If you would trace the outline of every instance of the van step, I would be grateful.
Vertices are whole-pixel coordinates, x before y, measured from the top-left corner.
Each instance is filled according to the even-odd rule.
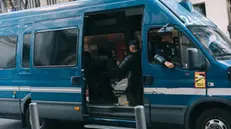
[[[118,106],[108,106],[104,105],[106,106],[100,105],[88,105],[88,113],[95,116],[101,116],[116,117],[130,118],[134,119],[135,118],[134,111],[134,107],[130,107]]]
[[[111,124],[114,123],[118,123],[119,121],[120,124],[124,123],[128,124],[126,123],[135,124],[136,123],[135,119],[131,120],[129,119],[123,119],[113,118],[115,119],[111,118],[105,117],[107,118],[103,117],[98,117],[100,116],[96,117],[89,117],[88,116],[87,121],[93,122],[91,121],[95,121],[100,122],[100,124],[103,122],[107,122]]]
[[[116,126],[112,126],[100,125],[99,125],[89,124],[84,126],[85,128],[98,129],[136,129],[134,128],[120,127]]]

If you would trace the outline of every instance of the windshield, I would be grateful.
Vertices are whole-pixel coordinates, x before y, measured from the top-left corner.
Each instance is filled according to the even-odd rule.
[[[231,44],[230,40],[226,37],[226,35],[221,32],[218,28],[205,26],[190,26],[189,28],[192,32],[205,47],[215,58],[220,60],[225,58],[226,57],[231,59]]]

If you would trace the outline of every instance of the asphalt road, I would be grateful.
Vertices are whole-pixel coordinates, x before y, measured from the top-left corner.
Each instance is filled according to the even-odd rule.
[[[0,119],[0,129],[25,129],[27,128],[22,128],[21,123],[22,122],[18,120],[4,119]],[[51,129],[81,129],[77,127],[72,123],[68,122],[54,122],[56,123],[52,123],[52,127],[48,128]],[[153,125],[156,126],[151,129],[183,129],[183,128],[178,126],[172,125],[168,125],[164,124],[166,125]],[[66,126],[69,125],[68,127]]]

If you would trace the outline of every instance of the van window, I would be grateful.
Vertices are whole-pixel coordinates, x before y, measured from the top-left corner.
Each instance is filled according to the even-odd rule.
[[[17,40],[17,36],[0,36],[0,68],[12,68],[16,67],[16,56]]]
[[[152,28],[154,29],[150,29],[148,33],[148,48],[149,62],[153,64],[157,64],[160,62],[157,62],[154,58],[154,57],[157,53],[157,51],[166,51],[166,49],[168,49],[167,52],[163,53],[162,52],[162,56],[166,58],[169,62],[172,62],[175,66],[180,67],[184,69],[187,69],[187,57],[186,50],[189,48],[196,48],[196,46],[187,38],[185,34],[178,30],[174,28],[174,29],[172,32],[173,35],[172,35],[170,40],[167,41],[171,44],[165,45],[168,47],[162,47],[166,42],[164,42],[167,37],[167,39],[170,38],[163,33],[162,34],[158,33],[158,30],[160,30],[160,28]],[[161,49],[161,50],[158,49],[162,48]],[[169,56],[170,54],[171,56],[171,57]],[[201,52],[200,50],[199,52]],[[175,49],[172,49],[173,48]],[[167,56],[169,57],[166,57]]]
[[[71,66],[75,66],[77,63],[77,39],[78,31],[75,27],[74,29],[67,29],[50,31],[40,32],[36,33],[35,38],[34,57],[34,66],[43,67],[48,67]]]
[[[30,56],[30,45],[31,33],[26,33],[28,34],[24,34],[23,41],[23,53],[22,62],[22,66],[25,68],[29,68]]]

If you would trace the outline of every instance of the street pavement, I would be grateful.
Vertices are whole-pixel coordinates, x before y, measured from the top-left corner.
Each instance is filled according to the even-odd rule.
[[[4,119],[0,119],[0,129],[25,129],[27,128],[22,128],[21,123],[22,122],[18,120]],[[80,128],[79,128],[72,123],[70,122],[54,122],[56,123],[52,123],[52,127],[48,128],[51,129],[82,129]],[[164,124],[166,125],[153,125],[156,126],[151,129],[183,129],[183,128],[176,126],[172,125],[168,125]]]

